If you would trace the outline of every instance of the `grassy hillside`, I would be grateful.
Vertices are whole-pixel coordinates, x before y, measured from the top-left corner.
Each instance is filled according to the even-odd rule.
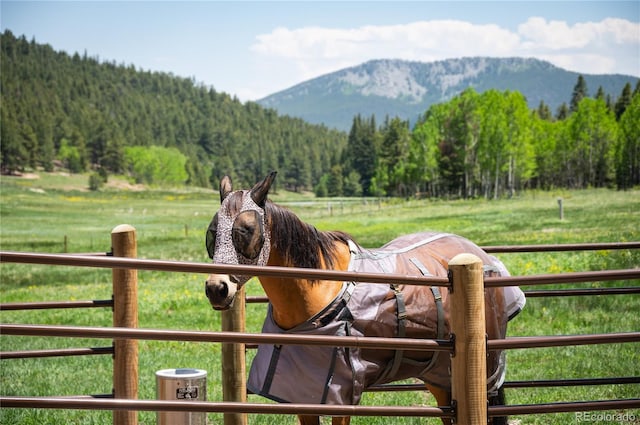
[[[366,246],[378,246],[400,234],[429,229],[458,233],[483,245],[508,244],[629,241],[640,239],[640,192],[589,191],[528,193],[510,200],[488,201],[439,201],[317,200],[303,194],[275,193],[272,199],[293,209],[300,217],[323,230],[342,229]],[[117,185],[100,192],[85,192],[87,177],[41,174],[38,179],[0,178],[0,249],[60,253],[66,245],[69,252],[93,252],[109,250],[111,229],[124,222],[137,228],[139,257],[146,258],[208,262],[204,246],[204,231],[219,202],[215,192],[204,190],[141,190]],[[640,330],[640,296],[585,297],[529,300],[526,309],[511,324],[509,335],[548,335]],[[112,362],[109,356],[78,358],[3,360],[0,364],[0,393],[4,395],[64,395],[110,393]],[[139,276],[139,327],[193,330],[220,330],[220,314],[210,309],[203,292],[204,275],[140,271]],[[508,380],[625,376],[640,376],[640,344],[510,351]],[[0,264],[0,300],[4,302],[110,298],[111,294],[111,274],[109,270],[12,264]],[[155,371],[165,368],[190,367],[208,370],[208,400],[221,401],[219,344],[140,341],[140,399],[155,399]],[[514,275],[640,267],[640,253],[628,250],[575,253],[511,254],[500,256]],[[509,403],[516,404],[588,399],[632,398],[640,394],[640,385],[508,390]],[[111,311],[95,309],[88,311],[64,311],[0,312],[2,323],[111,326]],[[0,423],[45,424],[110,424],[111,412],[1,409]],[[106,340],[78,340],[0,336],[1,351],[109,345]],[[433,399],[426,393],[366,394],[364,404],[433,405]],[[519,416],[523,424],[561,424],[575,422],[574,414]],[[439,424],[437,420],[385,418],[354,418],[353,424]],[[248,306],[248,331],[259,332],[264,315],[264,305]],[[251,415],[249,424],[296,423],[293,417]],[[140,412],[140,424],[155,424],[155,413]],[[564,198],[565,220],[558,219],[557,198]],[[254,280],[247,285],[249,294],[261,294],[260,285]],[[586,284],[579,286],[635,285],[639,282]],[[221,415],[210,414],[209,423],[221,423]],[[260,398],[251,396],[250,401],[265,402]]]

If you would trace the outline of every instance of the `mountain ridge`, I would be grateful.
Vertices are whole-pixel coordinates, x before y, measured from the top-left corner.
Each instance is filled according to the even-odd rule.
[[[579,75],[583,75],[591,96],[602,86],[606,94],[618,96],[627,81],[634,85],[639,78],[618,74],[583,74],[563,69],[545,61],[533,58],[518,58],[466,57],[429,62],[410,61],[397,59],[375,59],[356,66],[346,68],[311,79],[256,101],[260,105],[275,109],[278,113],[298,117],[310,122],[348,131],[355,115],[360,114],[366,116],[374,114],[379,121],[386,116],[399,116],[413,123],[433,104],[447,101],[464,90],[471,87],[480,93],[490,89],[519,91],[524,94],[530,107],[535,109],[542,100],[554,111],[564,102],[569,103],[573,88]]]

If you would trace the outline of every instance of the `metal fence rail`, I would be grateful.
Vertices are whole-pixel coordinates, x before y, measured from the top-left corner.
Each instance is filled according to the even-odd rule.
[[[312,335],[229,332],[214,332],[153,329],[101,327],[86,327],[42,325],[0,324],[0,333],[7,335],[62,337],[122,339],[233,343],[329,346],[372,349],[379,348],[426,351],[452,351],[454,343],[450,340],[399,338]],[[640,342],[640,332],[620,332],[622,333],[517,337],[508,337],[504,339],[492,339],[487,341],[487,350],[496,350],[603,344]]]
[[[47,350],[10,351],[0,352],[0,359],[14,359],[33,358],[56,357],[81,356],[86,355],[114,355],[114,349],[111,345],[110,347],[78,348],[51,349]]]
[[[136,400],[81,398],[68,397],[64,398],[48,397],[0,397],[0,402],[4,408],[36,408],[59,409],[159,411],[163,411],[272,414],[347,416],[386,416],[435,417],[454,418],[452,409],[439,407],[419,407],[328,405],[283,403],[277,404],[244,403],[234,402],[205,402],[193,401],[188,403],[162,400]],[[524,415],[533,414],[579,412],[611,410],[622,410],[640,408],[640,399],[597,400],[580,402],[560,402],[529,405],[492,406],[487,409],[488,416]]]
[[[34,310],[45,309],[62,309],[85,308],[106,308],[108,307],[113,308],[114,304],[113,299],[108,300],[98,300],[76,301],[62,301],[40,302],[5,303],[0,304],[0,311]]]
[[[625,385],[634,384],[640,384],[640,376],[635,377],[621,377],[599,378],[588,378],[566,379],[541,380],[505,381],[503,385],[504,389],[531,388],[562,387],[579,386]],[[369,392],[381,392],[390,391],[394,392],[411,391],[427,391],[425,384],[384,384],[380,385],[373,385],[365,390]]]
[[[355,348],[381,348],[424,351],[452,351],[453,342],[449,340],[425,339],[365,337],[343,336],[331,336],[288,334],[274,334],[262,333],[256,334],[237,332],[214,332],[153,329],[101,327],[86,327],[43,325],[0,324],[0,333],[4,335],[13,335],[55,337],[152,340],[161,341],[179,341],[229,343],[280,344],[324,346],[339,346]]]
[[[579,251],[608,250],[640,249],[640,241],[637,242],[623,242],[601,243],[560,244],[538,245],[497,246],[482,246],[481,248],[488,253],[514,253],[537,252],[556,252]]]
[[[367,282],[388,284],[392,283],[431,286],[450,286],[449,280],[445,278],[416,276],[407,276],[396,274],[366,273],[343,272],[339,271],[269,266],[265,267],[240,265],[212,264],[177,261],[169,261],[116,257],[97,257],[85,256],[81,257],[65,254],[50,254],[4,251],[0,251],[0,262],[6,262],[102,268],[111,268],[209,274],[219,273],[224,274],[239,274],[275,277],[300,277],[308,279],[327,279],[339,281]],[[551,284],[640,279],[640,269],[615,270],[522,276],[492,277],[485,279],[485,287],[542,285]]]
[[[417,406],[363,406],[341,405],[295,404],[294,403],[270,404],[235,402],[211,402],[191,401],[187,403],[180,401],[154,400],[98,399],[88,398],[24,397],[0,397],[0,402],[3,407],[28,408],[73,409],[108,410],[165,411],[200,412],[233,413],[315,415],[344,416],[380,416],[441,417],[451,418],[454,416],[451,409],[439,407]]]

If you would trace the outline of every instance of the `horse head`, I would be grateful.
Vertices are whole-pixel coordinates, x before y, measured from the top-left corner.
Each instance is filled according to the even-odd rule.
[[[220,191],[221,207],[210,222],[206,235],[206,248],[213,263],[235,265],[254,265],[263,266],[267,264],[271,248],[270,231],[266,224],[265,207],[268,192],[277,172],[272,172],[250,190],[243,190],[233,191],[231,180],[228,176],[223,177],[220,184]],[[253,276],[245,275],[231,275],[213,274],[208,276],[205,285],[205,292],[213,308],[217,310],[224,310],[232,307],[237,291]]]

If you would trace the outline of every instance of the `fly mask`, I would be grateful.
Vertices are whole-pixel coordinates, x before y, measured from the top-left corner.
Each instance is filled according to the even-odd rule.
[[[267,264],[271,247],[269,228],[266,224],[265,213],[265,205],[267,194],[276,173],[272,172],[263,181],[258,183],[250,190],[232,192],[232,187],[230,178],[226,176],[221,180],[220,189],[221,206],[209,225],[206,235],[206,248],[213,263],[233,265],[254,265],[263,266]],[[237,291],[250,279],[251,275],[234,275],[212,274],[207,279],[205,285],[205,292],[213,308],[217,310],[225,310],[232,306]]]

